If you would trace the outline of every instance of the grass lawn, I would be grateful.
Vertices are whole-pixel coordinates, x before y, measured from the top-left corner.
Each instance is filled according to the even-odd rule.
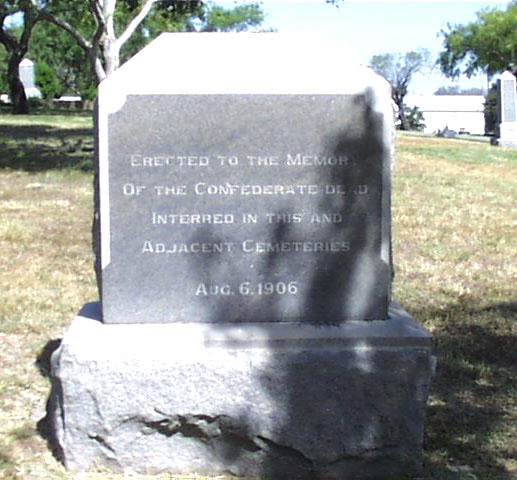
[[[435,336],[438,364],[429,403],[425,442],[425,479],[517,480],[517,151],[493,147],[484,142],[399,135],[396,144],[397,156],[393,192],[394,255],[396,270],[394,297]],[[0,247],[3,255],[0,270],[0,479],[121,479],[125,477],[104,473],[68,474],[53,456],[38,430],[38,423],[44,416],[49,389],[47,357],[57,339],[61,338],[75,313],[85,302],[97,299],[90,242],[92,202],[91,141],[92,124],[87,115],[18,116],[0,115]],[[171,479],[168,475],[138,478]]]

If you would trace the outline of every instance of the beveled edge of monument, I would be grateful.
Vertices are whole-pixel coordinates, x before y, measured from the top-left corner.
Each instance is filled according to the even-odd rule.
[[[388,320],[360,321],[348,321],[336,326],[321,326],[299,323],[227,323],[215,324],[197,323],[143,324],[105,324],[100,321],[101,313],[98,301],[85,305],[75,318],[62,343],[63,347],[71,343],[86,356],[90,355],[93,344],[96,357],[103,357],[103,352],[112,357],[114,349],[124,357],[137,355],[147,358],[154,358],[168,352],[175,356],[188,355],[197,348],[287,348],[291,349],[318,348],[353,348],[367,351],[370,347],[407,347],[432,348],[432,336],[395,302],[391,302]]]

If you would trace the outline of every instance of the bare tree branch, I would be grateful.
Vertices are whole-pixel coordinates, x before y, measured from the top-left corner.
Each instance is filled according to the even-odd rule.
[[[92,12],[97,25],[103,24],[104,23],[104,19],[102,14],[102,10],[99,4],[99,0],[89,0],[90,8]]]
[[[128,25],[124,31],[117,40],[117,44],[120,49],[123,45],[130,37],[136,29],[149,13],[154,3],[155,3],[159,0],[147,0],[140,11],[133,19]]]
[[[10,53],[12,51],[16,48],[17,43],[15,39],[15,38],[2,28],[0,28],[0,43],[2,43]],[[2,25],[3,27],[3,23],[2,21]]]
[[[70,25],[69,23],[62,19],[56,17],[47,11],[43,10],[40,13],[43,18],[51,22],[67,31],[77,42],[79,46],[88,52],[92,48],[92,44],[85,39],[79,32],[79,31]]]
[[[91,53],[90,54],[90,58],[92,58],[92,61],[98,81],[100,82],[106,78],[107,76],[106,72],[104,68],[100,59],[95,50],[92,49]]]
[[[114,26],[114,14],[116,6],[117,0],[103,0],[103,9],[102,13],[103,17],[103,21],[105,25],[105,29],[106,37],[112,41],[116,40],[116,36]]]

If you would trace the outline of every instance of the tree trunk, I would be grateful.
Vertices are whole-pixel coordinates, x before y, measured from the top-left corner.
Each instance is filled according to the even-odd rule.
[[[408,130],[407,123],[404,110],[404,104],[402,100],[397,98],[396,100],[395,98],[395,102],[398,108],[398,115],[400,122],[400,129],[405,131]]]
[[[116,39],[110,38],[107,34],[105,37],[103,50],[104,56],[104,71],[106,77],[115,71],[119,67],[120,63],[120,48]]]
[[[10,94],[12,105],[12,113],[17,114],[25,114],[29,113],[29,106],[25,92],[25,90],[19,75],[19,65],[22,59],[18,54],[12,52],[8,64],[8,78],[10,90]]]

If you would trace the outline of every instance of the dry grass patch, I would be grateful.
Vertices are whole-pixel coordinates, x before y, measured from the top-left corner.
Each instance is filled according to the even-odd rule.
[[[431,393],[425,443],[426,464],[424,479],[508,480],[517,478],[517,248],[517,152],[490,147],[486,143],[400,136],[397,140],[398,157],[393,191],[394,254],[396,269],[394,297],[432,332],[437,342],[438,367]],[[49,389],[48,374],[48,355],[68,326],[73,315],[84,303],[97,298],[90,244],[90,228],[92,204],[91,175],[80,171],[47,169],[52,162],[35,173],[13,168],[0,170],[0,337],[0,478],[118,480],[132,478],[161,480],[203,478],[199,476],[148,476],[114,475],[103,470],[81,474],[68,474],[53,456],[38,430],[38,423],[44,416]],[[41,117],[33,120],[41,125]]]
[[[397,271],[394,296],[433,333],[437,344],[438,368],[431,395],[426,434],[427,474],[429,478],[492,479],[517,478],[517,352],[515,348],[517,337],[517,253],[516,249],[517,215],[517,152],[486,145],[455,140],[408,137],[400,135],[397,142],[398,160],[395,176],[393,213],[394,231],[394,254]]]
[[[89,175],[66,171],[31,174],[24,172],[0,172],[0,248],[2,252],[0,273],[0,393],[0,478],[64,478],[63,467],[56,462],[37,429],[38,422],[43,418],[49,389],[48,381],[42,375],[36,362],[47,342],[62,335],[73,315],[84,302],[97,297],[92,268],[92,259],[89,236],[92,201]]]

